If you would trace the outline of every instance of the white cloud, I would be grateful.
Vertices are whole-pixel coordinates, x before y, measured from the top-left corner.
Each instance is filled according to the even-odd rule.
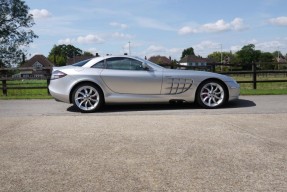
[[[243,19],[239,18],[235,18],[231,23],[231,26],[233,30],[238,31],[242,30],[246,28],[244,25]]]
[[[116,32],[112,34],[112,37],[120,39],[129,39],[133,38],[133,36],[129,34],[119,33],[120,32]]]
[[[115,22],[111,22],[110,25],[114,27],[118,27],[122,29],[124,29],[128,28],[128,25],[126,24],[119,23]]]
[[[258,42],[257,40],[253,39],[254,40],[247,41],[240,45],[234,45],[230,47],[230,50],[234,52],[241,50],[241,48],[245,45],[250,44],[254,44],[256,50],[260,50],[264,52],[273,52],[277,50],[279,49],[277,48],[283,47],[285,46],[285,42],[283,41],[274,40],[272,41]]]
[[[256,44],[256,49],[257,49],[265,51],[274,51],[280,47],[284,45],[281,42],[277,41],[267,41],[269,42],[264,42]]]
[[[214,23],[210,23],[202,25],[202,27],[201,27],[203,31],[210,32],[218,32],[225,31],[230,29],[230,24],[225,22],[225,21],[221,19],[222,20],[219,20]]]
[[[175,54],[181,54],[183,50],[182,48],[172,48],[168,50],[170,54],[174,55]]]
[[[195,51],[200,51],[208,49],[220,49],[220,44],[215,42],[209,41],[203,41],[198,44],[194,46]]]
[[[230,49],[232,52],[236,52],[240,50],[242,47],[242,45],[234,45],[230,47]]]
[[[246,28],[244,24],[243,19],[239,18],[236,18],[231,21],[232,22],[227,22],[222,19],[219,20],[213,23],[210,23],[204,24],[195,28],[189,26],[185,26],[180,29],[179,29],[178,33],[181,35],[184,35],[193,33],[208,32],[219,32],[230,31],[230,30],[234,31],[238,31],[242,30]]]
[[[34,19],[40,19],[47,18],[51,16],[51,14],[48,10],[44,9],[32,9],[34,10],[30,10],[29,13],[32,14]]]
[[[68,44],[73,44],[75,41],[69,38],[65,38],[67,39],[62,39],[58,41],[59,46],[61,44],[70,45]]]
[[[147,50],[149,52],[165,52],[168,50],[166,48],[162,46],[152,45],[148,47]]]
[[[85,36],[80,36],[77,38],[77,42],[81,44],[89,44],[98,43],[102,43],[105,41],[102,38],[97,35],[90,34]]]
[[[181,28],[178,32],[180,35],[184,35],[192,33],[196,33],[197,31],[197,30],[193,28],[188,26],[185,26]]]
[[[268,20],[269,22],[270,23],[274,25],[285,26],[287,26],[287,17],[285,16],[281,16],[283,17],[272,18]]]

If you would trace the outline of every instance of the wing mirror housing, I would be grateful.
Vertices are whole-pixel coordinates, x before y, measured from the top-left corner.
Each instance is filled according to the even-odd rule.
[[[143,63],[143,65],[142,65],[144,70],[147,71],[152,71],[152,68],[150,67],[148,67],[150,66],[146,64],[148,63]]]

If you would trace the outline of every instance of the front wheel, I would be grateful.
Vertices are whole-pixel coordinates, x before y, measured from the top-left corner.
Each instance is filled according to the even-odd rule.
[[[198,104],[205,108],[217,108],[221,106],[226,102],[227,98],[227,92],[224,86],[221,82],[214,80],[208,80],[200,85],[198,88],[197,94],[196,96]]]
[[[99,109],[103,103],[103,97],[102,93],[99,88],[92,84],[90,84],[86,83],[88,84],[83,84],[76,87],[76,88],[73,92],[73,102],[74,106],[78,108],[81,112],[93,112]]]

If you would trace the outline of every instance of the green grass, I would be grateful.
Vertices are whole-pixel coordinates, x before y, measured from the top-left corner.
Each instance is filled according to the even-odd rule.
[[[255,90],[254,91],[252,83],[241,83],[240,86],[241,87],[240,92],[241,95],[278,95],[287,94],[287,82],[271,82],[269,83],[257,83],[257,89]],[[287,80],[287,76],[282,74],[278,74],[276,75],[263,75],[257,76],[257,80]],[[250,75],[232,75],[233,78],[238,81],[250,81],[252,80],[252,76]]]
[[[2,90],[1,91],[0,95],[0,99],[50,99],[52,98],[48,93],[47,89],[8,89],[7,92],[7,96],[4,96]],[[7,87],[46,87],[47,85],[47,81],[45,80],[24,80],[20,81],[16,80],[18,81],[7,81]],[[0,84],[0,87],[2,87],[2,81]]]
[[[278,95],[287,94],[287,81],[282,83],[257,83],[257,89],[254,91],[251,83],[240,83],[241,89],[240,95]],[[51,99],[52,97],[48,94],[47,89],[8,89],[8,96],[4,96],[1,89],[0,92],[0,99]],[[47,85],[47,80],[26,80],[18,81],[7,81],[8,87],[39,87],[37,86],[46,87]],[[287,80],[287,76],[282,74],[281,75],[276,74],[278,75],[258,76],[256,80]],[[251,81],[253,76],[249,75],[232,75],[233,78],[238,81]],[[0,80],[0,87],[2,87],[2,83]]]

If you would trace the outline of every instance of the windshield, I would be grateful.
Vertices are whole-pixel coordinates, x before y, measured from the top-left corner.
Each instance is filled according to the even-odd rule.
[[[86,59],[88,60],[81,61],[74,64],[71,65],[73,66],[81,67],[91,60],[92,59]]]

